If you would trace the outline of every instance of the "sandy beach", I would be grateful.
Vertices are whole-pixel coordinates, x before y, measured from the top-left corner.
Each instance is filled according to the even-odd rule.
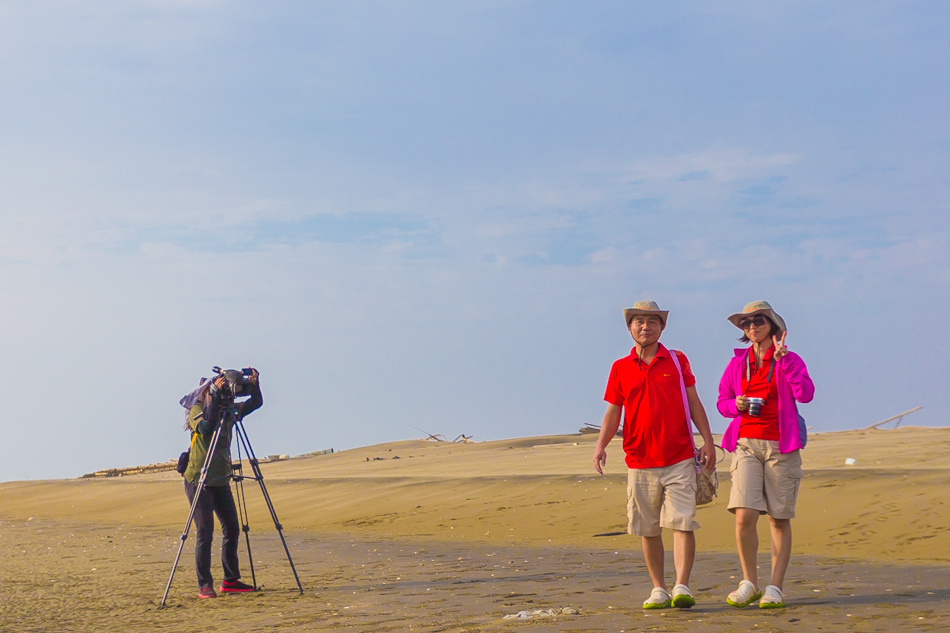
[[[623,534],[625,474],[619,441],[610,445],[606,478],[591,471],[592,435],[567,435],[466,444],[407,441],[261,465],[304,588],[301,596],[256,484],[247,482],[255,576],[261,592],[197,601],[189,537],[165,609],[158,609],[188,510],[179,476],[172,472],[103,479],[0,483],[0,631],[169,631],[221,624],[232,630],[479,631],[528,629],[546,631],[733,631],[944,631],[950,618],[950,507],[947,502],[949,428],[912,428],[815,434],[804,454],[806,473],[795,523],[795,548],[786,588],[789,607],[775,612],[731,609],[722,600],[737,582],[732,517],[724,508],[729,489],[728,460],[719,465],[723,482],[719,499],[699,510],[698,554],[692,585],[699,604],[689,611],[644,612],[639,608],[650,587],[635,538]],[[760,567],[768,569],[768,538],[762,521]],[[243,544],[241,556],[245,580],[251,577]],[[505,619],[539,610],[558,613]],[[212,570],[221,574],[216,554]]]

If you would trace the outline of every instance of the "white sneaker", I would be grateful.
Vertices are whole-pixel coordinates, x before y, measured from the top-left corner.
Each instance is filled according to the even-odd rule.
[[[729,593],[726,602],[731,606],[738,608],[744,608],[762,597],[762,591],[757,588],[750,580],[742,580],[737,589]]]
[[[785,607],[784,595],[780,588],[774,585],[768,585],[765,589],[759,604],[759,607],[763,609],[772,609]]]
[[[696,604],[696,602],[689,589],[685,584],[678,584],[674,586],[672,594],[671,606],[675,608],[690,608]]]
[[[669,608],[671,605],[670,595],[664,587],[654,587],[648,599],[643,604],[643,609],[660,609]]]

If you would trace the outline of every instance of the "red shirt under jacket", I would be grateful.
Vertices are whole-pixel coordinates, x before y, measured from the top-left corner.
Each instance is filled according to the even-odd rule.
[[[746,368],[743,368],[741,386],[745,396],[763,398],[765,402],[760,409],[759,417],[752,417],[747,412],[743,412],[738,437],[743,438],[779,441],[780,437],[779,432],[777,384],[776,373],[773,369],[770,380],[769,375],[774,353],[774,346],[769,348],[764,355],[760,369],[755,369],[755,361],[754,349],[750,346],[747,360],[751,375],[751,380],[747,380]]]
[[[624,407],[623,432],[623,444],[628,468],[651,468],[668,466],[694,457],[691,430],[687,426],[679,375],[667,348],[660,343],[656,357],[648,364],[639,362],[635,347],[629,356],[615,361],[611,369],[604,399],[608,403]],[[686,355],[677,351],[677,356],[683,371],[683,377],[687,388],[696,384]]]

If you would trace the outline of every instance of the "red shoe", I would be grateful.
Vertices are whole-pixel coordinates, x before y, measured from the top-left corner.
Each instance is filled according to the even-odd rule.
[[[256,590],[254,586],[244,583],[239,580],[233,581],[224,581],[219,589],[223,593],[235,593],[252,592]]]
[[[217,594],[213,587],[208,586],[202,587],[199,591],[198,597],[202,599],[216,598]]]

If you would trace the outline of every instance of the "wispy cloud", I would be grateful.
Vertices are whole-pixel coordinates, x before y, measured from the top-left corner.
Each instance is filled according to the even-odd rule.
[[[813,3],[736,5],[604,3],[595,11],[574,2],[533,3],[402,3],[66,2],[0,3],[0,134],[0,318],[1,384],[18,396],[8,403],[9,419],[32,420],[62,439],[0,476],[20,477],[24,465],[50,476],[73,475],[102,466],[165,459],[179,450],[177,398],[209,364],[254,362],[266,370],[272,452],[402,438],[407,424],[429,419],[481,438],[571,430],[602,415],[602,380],[610,361],[630,344],[617,316],[621,306],[646,293],[677,310],[667,337],[689,351],[708,405],[735,331],[722,317],[752,298],[769,298],[795,323],[795,341],[821,385],[810,418],[819,429],[851,425],[892,404],[895,391],[936,412],[943,342],[909,340],[911,353],[891,359],[886,373],[854,351],[854,340],[874,340],[892,317],[876,312],[880,305],[914,305],[924,316],[943,313],[950,293],[950,182],[945,175],[950,10],[931,5]],[[27,445],[33,425],[13,425],[8,445]],[[45,385],[52,366],[70,379],[51,392]],[[120,442],[134,427],[142,446]],[[845,338],[828,321],[847,323]]]
[[[797,163],[800,159],[793,154],[786,153],[768,154],[761,154],[745,149],[734,149],[730,150],[707,150],[672,156],[658,156],[637,160],[622,167],[623,174],[620,178],[625,182],[659,182],[678,181],[683,182],[712,180],[720,183],[759,177]]]

